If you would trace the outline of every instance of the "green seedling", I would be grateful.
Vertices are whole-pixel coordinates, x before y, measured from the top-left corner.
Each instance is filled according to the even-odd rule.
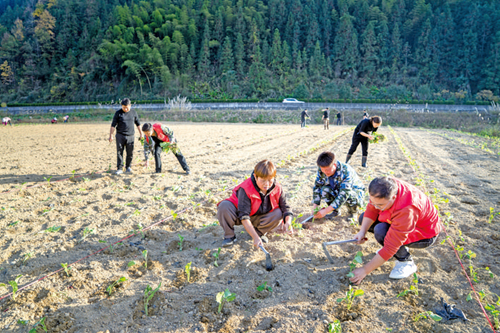
[[[66,263],[61,263],[61,265],[65,272],[68,277],[69,277],[69,272],[71,269],[72,268],[67,266],[69,265]]]
[[[147,250],[143,250],[142,253],[142,257],[143,255],[145,262],[144,261],[144,266],[147,270],[147,258],[148,252]]]
[[[28,332],[31,333],[37,333],[37,329],[40,325],[45,332],[48,332],[47,328],[45,324],[45,321],[46,317],[42,317],[38,322],[34,324],[33,328]]]
[[[63,227],[59,226],[52,226],[54,227],[50,227],[43,231],[43,232],[47,233],[49,232],[54,233],[60,231],[60,229]]]
[[[132,216],[139,216],[141,213],[139,209],[136,209],[132,214]]]
[[[20,319],[16,322],[19,324],[25,326],[28,324],[29,324],[29,320],[24,320]]]
[[[374,138],[373,140],[369,140],[370,143],[375,144],[380,143],[386,141],[386,136],[383,134],[378,133],[374,133],[371,135],[375,137]]]
[[[219,247],[217,252],[214,252],[212,255],[215,257],[214,266],[218,267],[218,263],[217,262],[219,258],[221,250],[221,248]]]
[[[75,178],[76,170],[73,170],[72,172],[72,176],[69,177],[70,180],[73,180]]]
[[[89,235],[94,234],[95,234],[96,230],[91,228],[86,227],[83,232],[83,236],[82,237],[79,241],[80,242],[87,238]]]
[[[269,290],[267,291],[271,292],[273,291],[271,287],[269,286],[267,286],[267,281],[264,282],[264,283],[257,287],[257,291],[261,292],[265,290]]]
[[[123,243],[121,242],[118,243],[114,245],[113,244],[109,244],[110,253],[113,253],[114,249],[119,245],[123,245]],[[108,244],[108,242],[103,240],[99,240],[99,244],[100,243]]]
[[[28,252],[23,255],[23,259],[22,264],[24,265],[27,260],[33,257],[33,252]]]
[[[182,251],[183,249],[183,245],[184,237],[182,235],[178,234],[179,240],[178,244],[179,248],[179,251]]]
[[[171,210],[171,213],[172,219],[175,223],[175,219],[176,220],[178,215],[175,211]]]
[[[19,219],[18,221],[15,221],[7,225],[7,227],[11,227],[15,226],[20,223]]]
[[[52,208],[46,208],[48,209],[44,209],[42,212],[41,216],[42,216],[52,211],[54,209]]]
[[[89,182],[91,180],[89,178],[83,177],[83,179],[85,182]]]
[[[185,272],[187,277],[187,282],[190,283],[190,278],[191,266],[192,262],[188,262],[190,263],[186,264],[185,268]]]
[[[364,291],[360,289],[356,290],[353,289],[352,286],[349,285],[349,290],[346,292],[346,296],[343,298],[339,298],[338,297],[337,302],[341,304],[344,300],[346,303],[347,310],[350,310],[352,306],[354,299],[359,296],[364,295]]]
[[[500,310],[498,310],[496,309],[495,305],[490,304],[486,304],[484,308],[491,314],[493,318],[494,324],[496,330],[500,329],[500,319],[499,321]],[[499,296],[499,300],[496,304],[499,308],[500,309],[500,298]]]
[[[403,297],[410,293],[414,293],[417,297],[418,295],[418,277],[416,273],[413,274],[412,284],[409,289],[406,289],[397,295],[397,297]]]
[[[17,289],[18,291],[18,282],[22,275],[19,275],[12,281],[7,282],[11,285],[12,289],[12,299],[15,300]],[[6,284],[2,283],[0,283],[0,287],[5,287],[6,289]]]
[[[333,323],[329,323],[328,326],[328,333],[341,333],[342,331],[341,324],[339,320],[334,320]]]
[[[124,282],[128,280],[127,279],[126,277],[122,277],[120,278],[114,282],[109,286],[106,289],[107,292],[110,297],[113,290],[113,288],[119,284]]]
[[[323,208],[319,207],[315,207],[317,208],[314,208],[313,213],[313,215],[315,215]],[[314,222],[315,220],[315,218],[313,217],[311,222]]]
[[[128,202],[130,203],[125,203],[126,207],[127,206],[135,205],[135,202]]]
[[[353,271],[356,267],[357,263],[362,264],[362,257],[363,255],[361,251],[358,251],[352,262],[349,264],[350,270],[350,271],[347,275],[348,278],[354,277]]]
[[[148,284],[147,286],[144,293],[144,301],[145,311],[145,315],[148,316],[148,305],[149,301],[153,298],[155,293],[158,291],[161,286],[161,281],[157,288],[153,290]]]
[[[145,236],[142,230],[143,230],[142,224],[140,223],[138,223],[137,226],[138,229],[136,231],[135,229],[129,232],[129,234],[139,235],[138,234],[140,233],[142,238],[143,238],[144,240]]]
[[[163,198],[160,196],[153,196],[153,199],[157,201],[161,200]]]
[[[209,227],[216,226],[220,223],[217,221],[214,222],[209,224],[203,224],[201,229],[198,230],[198,232],[202,232],[204,230]]]
[[[436,314],[431,311],[424,311],[426,312],[419,313],[414,319],[415,323],[416,322],[421,319],[424,318],[426,319],[429,318],[435,321],[439,321],[442,320],[442,317]]]
[[[303,214],[299,214],[299,215],[293,218],[291,223],[291,227],[292,227],[296,230],[302,230],[303,228],[302,224],[300,223],[295,222],[304,215]]]
[[[49,186],[50,184],[50,182],[53,176],[49,176],[51,177],[46,178],[48,177],[44,177],[44,178],[47,182]]]
[[[495,212],[493,207],[490,207],[490,214],[488,219],[488,223],[492,223],[492,222],[497,215],[500,215],[500,212]]]
[[[229,289],[224,290],[226,291],[220,292],[216,295],[216,299],[217,303],[219,303],[218,309],[218,313],[221,313],[222,308],[225,302],[230,302],[232,301],[236,298],[236,294],[229,291]]]
[[[182,186],[176,186],[178,185],[174,186],[173,185],[172,190],[174,192],[179,192],[182,188]]]
[[[129,263],[128,261],[127,267],[129,268],[135,265],[137,263],[134,261],[130,261]]]

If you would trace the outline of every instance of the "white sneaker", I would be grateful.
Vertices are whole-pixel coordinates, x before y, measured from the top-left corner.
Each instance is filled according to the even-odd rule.
[[[410,276],[417,271],[417,267],[415,264],[413,260],[409,261],[405,261],[403,262],[397,261],[395,266],[391,272],[389,276],[389,278],[394,279],[402,279]]]

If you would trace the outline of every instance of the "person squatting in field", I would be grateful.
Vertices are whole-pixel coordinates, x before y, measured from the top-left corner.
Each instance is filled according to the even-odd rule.
[[[358,207],[364,206],[364,197],[365,187],[355,171],[350,165],[342,163],[337,160],[333,152],[326,151],[320,154],[317,160],[318,172],[313,189],[313,212],[314,218],[333,217],[339,215],[341,206],[346,204],[350,215],[354,216],[357,212]],[[322,200],[329,206],[320,210],[315,213],[314,211],[321,205]]]
[[[324,125],[324,130],[330,129],[329,128],[329,117],[330,113],[329,108],[328,108],[321,110],[323,111],[323,115],[322,118]]]
[[[224,232],[224,239],[221,245],[225,247],[232,245],[236,240],[234,229],[234,225],[243,225],[248,234],[252,237],[254,246],[257,247],[268,242],[266,235],[279,227],[277,231],[293,233],[293,229],[291,225],[293,214],[289,206],[286,201],[286,197],[282,187],[276,180],[276,168],[272,162],[268,160],[263,160],[256,165],[251,176],[233,189],[232,195],[228,198],[218,203],[217,217]]]
[[[67,123],[69,120],[69,115],[67,115],[63,117],[64,123]]]
[[[353,271],[354,277],[350,278],[351,282],[358,284],[369,274],[394,256],[397,261],[388,278],[399,279],[406,278],[416,272],[417,268],[407,248],[427,248],[435,243],[441,230],[438,213],[430,198],[414,186],[396,178],[386,177],[379,177],[372,180],[369,186],[369,194],[370,200],[364,213],[360,215],[359,220],[361,227],[359,233],[353,237],[358,240],[358,244],[363,244],[366,232],[372,232],[378,243],[383,246],[371,261],[364,266]]]
[[[54,117],[51,121],[52,124],[57,124],[58,119],[56,118],[58,117]]]
[[[121,101],[121,109],[115,112],[111,125],[109,137],[109,143],[113,140],[112,136],[116,129],[117,166],[116,175],[123,174],[123,151],[126,150],[127,157],[125,162],[126,172],[128,173],[132,173],[131,165],[133,158],[134,143],[135,135],[134,124],[136,125],[139,132],[139,141],[142,137],[142,134],[140,126],[140,122],[137,114],[135,110],[131,110],[131,104],[130,99],[126,98]]]
[[[375,138],[370,134],[377,131],[378,127],[382,126],[382,118],[379,116],[373,116],[373,117],[362,120],[357,126],[354,131],[352,139],[352,143],[347,155],[346,162],[347,164],[361,142],[362,148],[362,167],[367,167],[366,163],[367,161],[369,140],[373,140]]]
[[[7,126],[8,123],[11,127],[12,125],[11,118],[7,117],[4,117],[2,120],[2,124],[5,126]]]
[[[169,148],[176,157],[182,168],[189,176],[190,170],[185,158],[178,147],[176,138],[174,137],[173,132],[170,128],[159,123],[145,123],[142,128],[145,136],[144,141],[145,168],[149,166],[149,153],[152,152],[155,159],[155,173],[161,173],[162,169],[161,156],[162,149],[161,143],[170,143]]]

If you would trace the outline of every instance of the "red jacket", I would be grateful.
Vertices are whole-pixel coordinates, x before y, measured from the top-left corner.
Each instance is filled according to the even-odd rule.
[[[398,179],[394,179],[398,186],[398,193],[394,203],[390,208],[384,211],[377,210],[371,203],[369,203],[363,217],[391,224],[384,241],[384,247],[380,250],[379,255],[385,260],[389,260],[398,250],[401,246],[421,240],[433,238],[439,234],[441,230],[438,213],[431,200],[421,191],[414,186]]]
[[[170,142],[169,137],[166,135],[164,133],[160,123],[154,123],[152,126],[154,131],[156,132],[156,137],[161,141],[166,142]],[[146,136],[146,140],[148,143],[149,145],[149,137]]]
[[[238,200],[237,193],[240,188],[243,188],[245,192],[251,201],[251,209],[250,216],[253,216],[258,210],[262,202],[260,195],[258,191],[255,187],[250,177],[240,184],[233,189],[232,194],[227,200],[231,202],[238,208]],[[276,183],[274,188],[269,195],[270,200],[272,208],[271,211],[272,211],[279,207],[279,200],[281,195],[282,189],[280,184]]]

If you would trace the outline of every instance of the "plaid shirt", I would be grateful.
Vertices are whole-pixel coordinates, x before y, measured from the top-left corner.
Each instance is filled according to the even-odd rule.
[[[313,190],[313,204],[320,205],[322,200],[323,200],[337,211],[345,202],[350,206],[363,206],[364,200],[365,187],[353,168],[349,165],[336,161],[336,171],[332,176],[328,177],[318,167],[318,173]]]

